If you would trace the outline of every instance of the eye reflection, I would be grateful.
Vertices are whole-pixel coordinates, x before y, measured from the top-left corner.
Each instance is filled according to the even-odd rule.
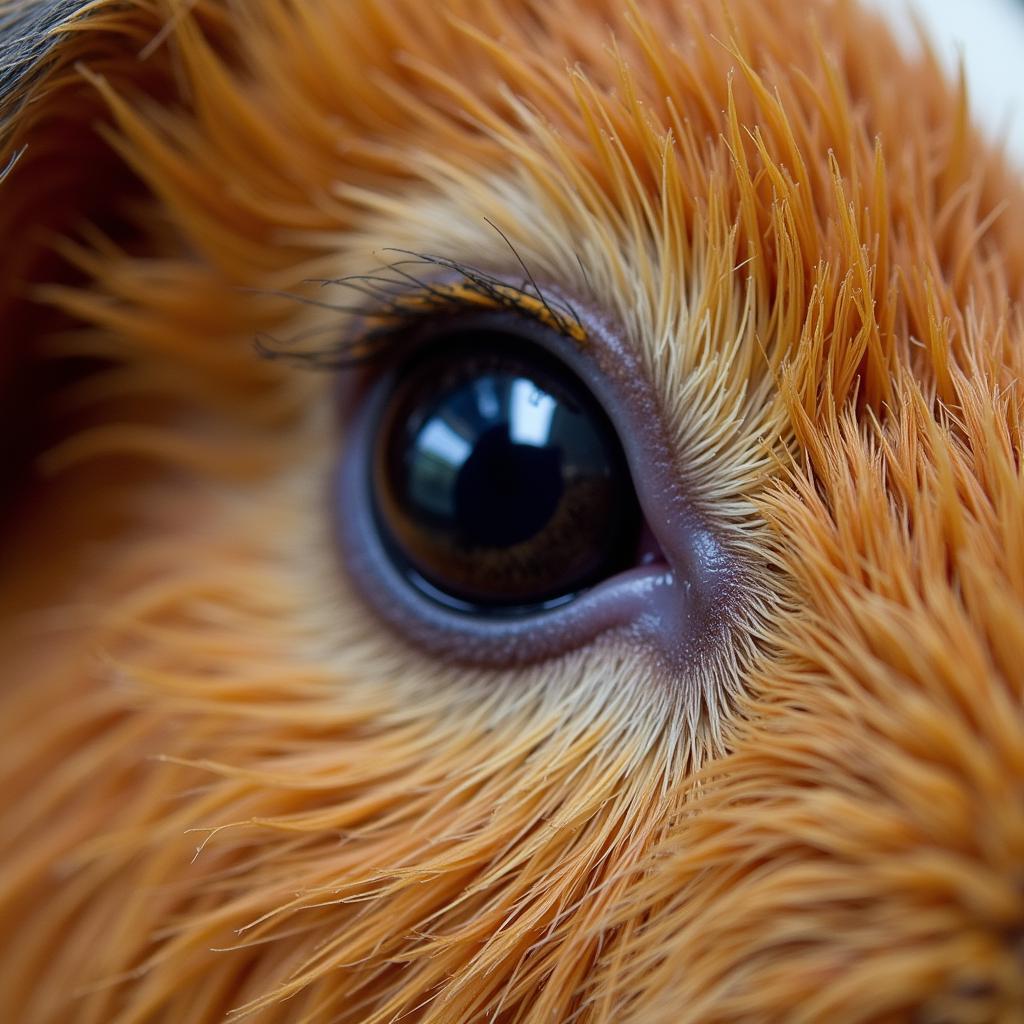
[[[510,389],[509,433],[511,440],[519,444],[530,445],[541,447],[548,443],[554,415],[557,408],[556,398],[539,390],[532,381],[521,378],[513,382]]]
[[[497,332],[474,332],[450,338],[443,348],[416,358],[400,370],[377,431],[373,478],[377,518],[394,557],[406,565],[408,579],[415,584],[424,580],[432,597],[450,598],[452,604],[523,610],[570,596],[630,563],[636,549],[640,517],[622,450],[606,415],[584,386],[561,364],[538,348]]]

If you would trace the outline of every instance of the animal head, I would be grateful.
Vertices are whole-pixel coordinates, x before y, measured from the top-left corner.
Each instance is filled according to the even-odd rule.
[[[4,611],[0,1006],[16,1021],[515,1022],[1016,1021],[1024,1011],[1024,503],[1021,456],[1024,415],[1024,194],[1019,180],[970,125],[962,86],[947,82],[933,56],[905,54],[877,18],[851,2],[415,0],[102,1],[13,4],[4,86],[0,377],[11,449],[1,605]],[[585,497],[541,555],[498,573],[505,589],[560,565],[603,502],[643,519],[646,554],[541,610],[447,607],[395,570],[363,469],[384,428],[380,404],[427,402],[449,369],[428,362],[455,326],[495,374],[494,341],[538,350],[603,410],[628,470]]]

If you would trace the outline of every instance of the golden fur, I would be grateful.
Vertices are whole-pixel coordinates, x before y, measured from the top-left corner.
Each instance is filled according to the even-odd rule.
[[[0,166],[28,145],[0,188],[2,385],[16,383],[28,474],[9,510],[0,596],[6,669],[0,701],[0,1018],[20,1022],[512,1022],[1018,1022],[1024,1019],[1024,191],[968,123],[963,89],[945,82],[933,57],[901,54],[879,21],[844,0],[439,0],[95,0],[61,29],[41,68],[5,101]],[[400,643],[351,592],[331,538],[325,482],[337,455],[334,380],[256,357],[253,336],[345,327],[343,317],[273,293],[316,294],[302,281],[374,270],[393,246],[507,271],[512,257],[494,223],[537,275],[607,312],[639,354],[657,392],[688,492],[745,568],[744,595],[729,638],[677,677],[608,642],[531,669],[497,672],[451,667]]]

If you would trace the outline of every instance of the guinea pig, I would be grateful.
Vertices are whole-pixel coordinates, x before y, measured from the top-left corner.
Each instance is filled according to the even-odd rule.
[[[407,1022],[1014,1024],[1024,1017],[1024,190],[1014,169],[972,124],[963,83],[949,80],[932,50],[901,47],[877,14],[844,0],[19,0],[4,5],[0,114],[0,386],[4,412],[0,794],[0,1019],[21,1024],[339,1024]]]

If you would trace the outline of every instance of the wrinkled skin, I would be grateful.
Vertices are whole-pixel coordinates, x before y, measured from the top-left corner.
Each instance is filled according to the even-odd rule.
[[[0,600],[5,671],[0,690],[0,1018],[22,1022],[404,1021],[1013,1022],[1024,1019],[1024,392],[1024,192],[967,122],[962,98],[929,58],[902,55],[875,19],[848,2],[504,0],[195,0],[100,0],[90,5],[15,4],[33,44],[3,80],[2,233],[0,384],[7,449]],[[732,565],[706,641],[667,661],[627,634],[612,632],[535,663],[480,667],[438,657],[367,603],[334,543],[347,500],[331,488],[347,431],[337,374],[258,354],[253,338],[294,339],[309,328],[327,345],[358,336],[362,314],[304,304],[310,296],[349,309],[346,287],[304,284],[386,269],[389,248],[439,255],[502,277],[520,273],[513,250],[548,287],[575,300],[635,361],[679,491]]]

